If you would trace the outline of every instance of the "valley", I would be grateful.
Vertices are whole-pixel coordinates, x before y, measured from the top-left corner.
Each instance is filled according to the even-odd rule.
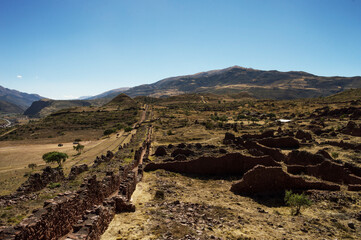
[[[360,238],[361,220],[360,192],[361,188],[361,93],[359,88],[327,97],[289,100],[261,100],[244,93],[232,94],[196,93],[161,98],[145,97],[130,98],[122,93],[103,106],[84,106],[61,109],[44,117],[3,130],[0,140],[0,182],[1,186],[0,209],[0,237],[4,239],[205,239],[356,239]],[[295,209],[284,201],[286,190],[301,194],[311,201],[309,205],[302,207],[298,215],[291,212]],[[69,156],[60,169],[54,164],[46,164],[42,159],[43,153],[59,150]],[[80,153],[73,148],[79,144],[85,146]],[[29,164],[37,164],[32,169]]]

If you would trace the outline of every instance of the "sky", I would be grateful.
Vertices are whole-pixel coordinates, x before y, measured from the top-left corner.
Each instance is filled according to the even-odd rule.
[[[67,99],[98,94],[111,89],[152,83],[168,77],[190,74],[237,65],[262,70],[303,71],[322,76],[361,76],[361,0],[186,0],[31,0],[0,0],[0,86],[55,99]]]

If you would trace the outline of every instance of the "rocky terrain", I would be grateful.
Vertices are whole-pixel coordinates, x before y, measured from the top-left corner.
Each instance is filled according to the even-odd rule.
[[[1,219],[0,238],[7,239],[216,239],[359,239],[361,227],[361,159],[360,155],[361,125],[361,101],[360,90],[356,89],[327,98],[288,100],[258,100],[246,95],[189,94],[166,98],[139,97],[134,100],[122,94],[102,108],[75,108],[71,110],[62,110],[32,125],[32,130],[50,120],[60,122],[73,117],[84,122],[83,127],[96,123],[86,113],[99,114],[109,125],[124,122],[125,116],[133,115],[137,119],[128,132],[121,130],[110,133],[116,150],[108,150],[85,162],[70,160],[71,164],[64,169],[47,166],[29,174],[24,182],[11,193],[0,197],[0,209]],[[294,214],[293,207],[284,199],[288,190],[307,198],[309,203],[301,208],[299,214]],[[20,127],[12,135],[19,136],[24,133]],[[140,114],[132,114],[138,110]]]

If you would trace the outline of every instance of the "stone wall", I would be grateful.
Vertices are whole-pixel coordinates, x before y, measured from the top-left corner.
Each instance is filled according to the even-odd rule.
[[[257,165],[272,166],[281,166],[273,158],[269,156],[255,157],[246,156],[239,153],[231,153],[218,158],[214,157],[201,157],[195,160],[180,162],[154,163],[150,163],[145,167],[144,171],[153,171],[159,169],[163,169],[169,171],[181,173],[195,174],[212,175],[223,175],[227,174],[236,175],[243,175],[243,174]]]
[[[326,160],[321,163],[316,165],[307,166],[293,165],[287,166],[287,172],[294,174],[298,174],[305,173],[303,174],[314,176],[321,179],[341,184],[361,184],[361,178],[352,174],[350,174],[346,167],[341,164],[333,163],[328,160]]]
[[[242,194],[246,195],[253,194],[278,193],[282,193],[286,190],[299,190],[301,191],[311,189],[325,190],[334,191],[340,191],[340,186],[335,184],[331,184],[323,182],[313,182],[305,180],[300,177],[293,176],[283,171],[282,167],[273,167],[257,166],[244,174],[243,178],[239,181],[234,183],[230,190],[238,194]]]
[[[130,198],[136,187],[137,182],[141,177],[143,171],[141,163],[143,159],[142,156],[148,156],[150,144],[150,133],[147,139],[139,150],[141,154],[136,155],[135,159],[127,166],[120,168],[119,175],[109,171],[102,181],[98,181],[95,175],[90,178],[86,178],[78,191],[74,192],[67,192],[59,195],[53,199],[46,201],[43,208],[33,211],[33,214],[14,227],[6,227],[0,229],[0,239],[8,240],[12,239],[21,240],[29,239],[38,240],[58,239],[68,234],[68,239],[100,239],[101,234],[105,231],[108,225],[114,216],[115,212],[134,210],[134,206],[129,203]],[[107,156],[99,158],[107,161],[113,158],[112,152],[108,152]],[[124,200],[118,200],[120,196]],[[120,195],[117,195],[118,191]]]

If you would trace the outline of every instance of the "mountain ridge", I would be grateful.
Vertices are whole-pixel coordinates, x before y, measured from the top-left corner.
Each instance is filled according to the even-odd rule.
[[[0,86],[0,100],[16,105],[22,109],[23,110],[24,110],[30,106],[34,101],[37,101],[44,98],[37,94],[31,94],[7,88]]]
[[[327,77],[319,76],[302,71],[293,71],[283,72],[275,70],[266,71],[236,66],[233,66],[228,68],[197,73],[195,74],[172,77],[163,79],[151,84],[145,84],[134,87],[124,92],[131,97],[139,96],[143,95],[155,97],[170,96],[188,93],[206,92],[222,94],[223,93],[235,93],[241,91],[246,91],[258,98],[288,99],[326,96],[351,88],[361,88],[361,77],[357,76],[353,77]]]

